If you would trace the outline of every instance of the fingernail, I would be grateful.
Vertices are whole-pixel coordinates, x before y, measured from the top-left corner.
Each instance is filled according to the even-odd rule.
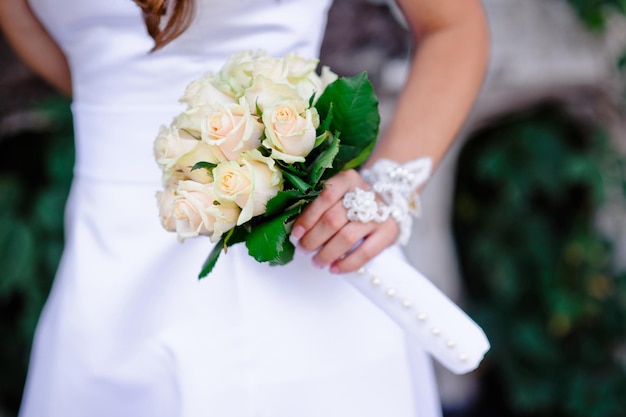
[[[334,265],[329,268],[329,272],[333,274],[339,274],[341,272],[339,268],[340,267],[338,267]]]
[[[321,269],[323,269],[326,265],[318,260],[314,258],[312,261],[314,267]]]
[[[299,225],[298,225],[293,228],[291,233],[292,237],[298,240],[303,236],[306,230],[305,229],[305,228]]]

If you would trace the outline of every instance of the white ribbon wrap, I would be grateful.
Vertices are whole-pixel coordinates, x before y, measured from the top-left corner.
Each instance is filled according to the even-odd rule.
[[[490,346],[486,336],[482,329],[453,302],[425,277],[399,256],[388,256],[390,250],[387,250],[368,263],[366,267],[355,273],[345,274],[345,280],[353,286],[397,323],[406,332],[407,337],[415,339],[421,347],[435,358],[445,367],[455,374],[464,374],[477,368]]]

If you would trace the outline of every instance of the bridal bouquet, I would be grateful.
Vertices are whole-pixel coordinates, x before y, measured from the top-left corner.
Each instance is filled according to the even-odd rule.
[[[244,242],[250,254],[258,261],[275,265],[288,263],[293,257],[294,248],[288,238],[293,220],[323,189],[325,180],[339,171],[361,166],[374,146],[379,124],[378,102],[371,85],[364,73],[354,77],[339,78],[326,67],[317,73],[318,60],[308,60],[293,54],[277,59],[260,52],[244,52],[232,56],[217,73],[209,72],[189,84],[181,100],[188,107],[167,127],[162,127],[154,143],[155,157],[163,172],[163,190],[157,193],[160,219],[165,229],[177,233],[180,240],[201,235],[207,236],[216,244],[201,269],[200,277],[206,276],[213,268],[221,252],[231,245]]]

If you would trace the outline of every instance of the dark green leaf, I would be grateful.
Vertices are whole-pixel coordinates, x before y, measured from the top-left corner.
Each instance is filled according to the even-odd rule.
[[[266,206],[266,210],[265,214],[270,217],[282,211],[286,207],[293,201],[300,199],[305,195],[301,191],[296,189],[291,189],[293,190],[280,191],[276,196],[269,200]]]
[[[270,262],[270,264],[277,264],[284,263],[289,257],[289,253],[293,251],[293,246],[288,240],[288,234],[286,228],[286,223],[294,216],[300,212],[300,207],[289,211],[271,220],[254,227],[246,239],[246,245],[250,255],[260,262]]]
[[[295,248],[293,244],[286,238],[285,238],[283,247],[282,251],[280,251],[275,259],[269,261],[269,264],[272,266],[284,265],[290,262],[293,258],[295,252]]]
[[[310,189],[313,187],[297,175],[285,170],[282,173],[285,178],[297,189],[301,192],[305,193]]]
[[[316,148],[326,141],[329,137],[330,136],[330,132],[328,130],[324,130],[319,136],[317,136],[314,146],[314,148]]]
[[[331,175],[345,168],[346,163],[358,161],[364,161],[369,154],[368,150],[372,149],[372,143],[376,140],[378,133],[380,118],[378,110],[378,101],[373,88],[367,77],[366,73],[362,73],[354,77],[340,78],[328,86],[316,104],[321,120],[331,119],[327,130],[340,134],[341,142],[333,167],[327,174]]]
[[[326,169],[332,168],[334,160],[339,151],[340,143],[339,139],[337,135],[333,135],[328,146],[314,161],[311,166],[311,172],[309,178],[309,183],[315,186],[322,177]]]
[[[325,109],[326,112],[323,118],[320,114],[321,121],[320,125],[317,130],[318,132],[322,132],[329,131],[333,120],[333,104],[334,103],[330,102],[327,109]]]
[[[214,168],[217,167],[217,164],[212,163],[204,161],[200,161],[195,164],[191,169],[191,171],[204,168],[205,169],[211,173]]]
[[[367,159],[373,150],[375,145],[375,141],[372,141],[358,156],[353,159],[349,161],[344,165],[343,170],[356,169],[362,165]]]
[[[226,252],[228,247],[244,241],[249,232],[249,231],[246,225],[244,225],[235,227],[222,236],[215,245],[205,261],[199,274],[198,278],[201,279],[207,276],[213,269],[222,251]]]
[[[211,251],[203,264],[200,272],[197,278],[201,279],[207,276],[213,269],[221,253],[226,247],[224,242],[226,237],[224,235],[215,245]]]

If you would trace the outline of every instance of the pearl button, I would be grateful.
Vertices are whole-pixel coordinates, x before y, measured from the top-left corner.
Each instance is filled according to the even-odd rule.
[[[411,301],[405,299],[402,304],[404,308],[409,309],[412,305]]]
[[[441,333],[441,329],[437,327],[433,327],[431,330],[431,333],[435,336],[439,336]]]
[[[357,274],[361,275],[365,274],[366,271],[365,268],[361,267],[363,268],[361,268],[357,270]]]
[[[386,291],[386,295],[390,297],[394,297],[396,293],[397,292],[393,289],[391,288]]]
[[[422,322],[427,320],[428,318],[427,314],[423,313],[419,313],[417,316],[417,319]]]
[[[467,355],[463,354],[460,354],[459,356],[459,360],[461,360],[463,362],[467,361]]]
[[[456,345],[456,341],[455,341],[451,339],[449,339],[448,341],[447,339],[446,346],[449,348],[454,348]]]

